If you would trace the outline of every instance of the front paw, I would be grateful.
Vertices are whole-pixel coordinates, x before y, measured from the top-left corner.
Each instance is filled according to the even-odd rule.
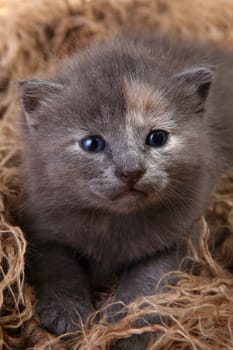
[[[128,311],[127,305],[120,301],[116,301],[118,302],[112,302],[106,305],[105,306],[101,312],[101,314],[102,318],[106,320],[109,323],[115,323],[119,321],[125,317],[127,315]]]
[[[86,319],[94,310],[91,305],[85,305],[78,301],[72,300],[71,298],[59,297],[53,297],[44,297],[40,299],[37,305],[36,310],[43,328],[56,335],[60,335],[69,332],[74,332],[79,330],[82,326]]]
[[[132,321],[135,322],[134,327],[139,328],[141,328],[150,325],[160,324],[164,322],[165,321],[164,317],[162,317],[158,314],[153,312],[147,313],[147,305],[146,303],[142,305],[140,309],[139,308],[138,313],[140,313],[136,319],[134,316],[134,310],[131,305],[132,304],[127,304],[121,301],[114,302],[112,301],[105,305],[105,306],[100,312],[100,313],[102,317],[100,318],[107,320],[108,323],[115,323],[120,321],[128,315],[132,315]],[[145,309],[145,313],[143,313],[143,309]]]
[[[150,344],[151,346],[155,340],[155,335],[152,333],[144,333],[139,335],[135,335],[135,334],[128,338],[120,339],[110,346],[110,350],[146,350]]]
[[[115,326],[122,330],[124,329],[124,322],[123,318],[127,316],[126,326],[130,329],[138,329],[138,333],[142,334],[134,334],[127,338],[120,339],[115,342],[110,346],[110,350],[142,350],[149,349],[152,344],[160,337],[162,333],[159,326],[165,322],[165,318],[156,313],[146,313],[146,312],[136,316],[130,306],[131,305],[126,305],[120,302],[111,304],[106,308],[105,312],[105,316],[108,322],[111,323],[123,322],[121,327],[121,323]],[[148,328],[149,327],[153,328],[150,332]],[[144,327],[148,330],[143,332]],[[142,307],[141,312],[144,311]],[[144,306],[146,309],[146,304]]]

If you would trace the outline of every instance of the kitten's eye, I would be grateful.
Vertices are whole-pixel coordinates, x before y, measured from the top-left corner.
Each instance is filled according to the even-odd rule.
[[[160,147],[166,144],[166,143],[168,139],[168,134],[166,131],[160,130],[153,130],[147,135],[146,140],[146,144],[152,147]]]
[[[100,152],[104,150],[105,146],[105,142],[103,138],[99,136],[89,136],[84,138],[80,141],[80,145],[83,149],[84,150],[90,152]]]

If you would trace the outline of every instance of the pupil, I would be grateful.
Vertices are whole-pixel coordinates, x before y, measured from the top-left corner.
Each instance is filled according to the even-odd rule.
[[[152,134],[152,142],[155,144],[162,144],[164,139],[164,137],[162,133],[161,132],[157,132],[157,133]]]
[[[98,149],[99,142],[98,141],[96,138],[91,139],[93,140],[89,140],[89,144],[88,145],[90,150],[93,150],[91,151]]]

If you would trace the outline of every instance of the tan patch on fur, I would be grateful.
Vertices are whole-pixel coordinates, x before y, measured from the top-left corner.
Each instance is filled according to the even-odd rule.
[[[161,91],[157,90],[149,85],[139,81],[133,80],[125,80],[125,95],[127,108],[126,115],[126,128],[128,143],[128,145],[131,145],[132,149],[137,150],[136,146],[138,138],[137,134],[141,129],[144,139],[150,130],[159,129],[165,130],[171,133],[176,127],[176,122],[173,117],[172,112],[166,99],[163,95]],[[140,140],[140,146],[142,141]]]
[[[165,111],[166,102],[165,102],[161,92],[152,88],[148,85],[141,82],[135,81],[131,81],[125,80],[125,92],[127,107],[127,117],[131,123],[141,124],[144,123],[146,117],[154,114],[157,110]]]

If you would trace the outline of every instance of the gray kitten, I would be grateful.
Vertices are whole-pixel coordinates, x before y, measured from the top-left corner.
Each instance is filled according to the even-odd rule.
[[[39,315],[43,326],[57,334],[76,329],[78,324],[94,311],[92,293],[95,288],[107,285],[110,277],[114,274],[118,277],[118,285],[112,300],[128,303],[138,296],[156,293],[156,285],[163,274],[178,268],[180,260],[186,255],[185,238],[192,222],[205,210],[208,194],[216,183],[218,177],[233,161],[233,55],[223,50],[198,44],[172,40],[163,36],[125,32],[92,47],[64,62],[56,77],[52,80],[29,80],[21,82],[19,87],[23,114],[23,131],[24,147],[22,168],[24,191],[24,205],[22,223],[29,241],[29,277],[37,289]],[[116,349],[145,349],[145,340],[142,336],[134,345],[135,337],[117,345]]]

